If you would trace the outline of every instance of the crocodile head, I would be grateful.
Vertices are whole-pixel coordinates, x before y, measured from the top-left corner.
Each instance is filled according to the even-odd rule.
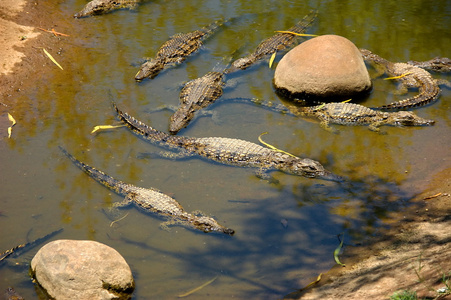
[[[115,1],[95,0],[93,0],[85,5],[85,7],[79,12],[74,15],[75,18],[80,18],[105,13],[114,9],[119,4]]]
[[[418,116],[412,112],[408,111],[401,111],[397,112],[391,113],[390,118],[390,124],[392,124],[396,126],[422,126],[420,125],[430,126],[434,125],[435,121],[422,118]]]
[[[192,110],[181,107],[173,114],[170,118],[169,132],[172,134],[176,134],[182,129],[187,126],[189,122],[193,119],[194,115],[194,113]]]
[[[229,235],[233,235],[235,232],[233,229],[227,228],[221,225],[215,220],[212,218],[204,216],[199,216],[201,217],[197,217],[192,221],[192,225],[198,229],[204,231],[205,233],[214,232],[212,231],[224,233]]]
[[[306,158],[302,159],[294,156],[287,157],[286,153],[281,155],[283,162],[281,161],[282,170],[286,172],[291,174],[298,175],[309,178],[316,178],[325,180],[341,182],[343,178],[339,176],[334,174],[327,170],[318,162],[314,160]]]
[[[243,70],[247,68],[254,63],[257,59],[255,56],[255,55],[252,54],[245,57],[240,58],[234,61],[231,65],[225,72],[226,73],[230,73],[234,72],[238,70]]]
[[[160,59],[153,59],[143,64],[138,72],[135,76],[135,81],[140,81],[148,77],[152,78],[156,76],[164,67],[164,63],[165,62]]]

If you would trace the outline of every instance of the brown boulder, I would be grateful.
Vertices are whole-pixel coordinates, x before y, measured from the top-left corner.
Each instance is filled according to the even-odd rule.
[[[287,53],[280,61],[275,71],[274,82],[277,91],[291,98],[310,99],[325,101],[338,101],[364,96],[370,91],[372,86],[371,80],[361,54],[357,47],[350,41],[343,37],[335,35],[325,35],[314,38],[299,45]]]
[[[134,282],[130,268],[124,259],[117,251],[110,247],[94,241],[58,240],[47,244],[40,249],[32,260],[31,265],[31,270],[34,277],[39,284],[47,293],[52,299],[130,299],[134,288]]]

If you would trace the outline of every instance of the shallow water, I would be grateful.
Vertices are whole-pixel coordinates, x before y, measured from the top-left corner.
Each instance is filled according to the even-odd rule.
[[[451,5],[449,1],[437,1],[432,4],[421,1],[347,1],[264,1],[158,1],[146,2],[135,11],[124,10],[102,16],[72,21],[76,35],[67,39],[67,46],[56,58],[64,67],[64,72],[50,64],[44,67],[45,81],[26,91],[10,112],[18,120],[11,139],[4,138],[0,143],[1,180],[0,251],[44,235],[59,228],[65,230],[52,239],[91,239],[107,244],[121,253],[132,268],[137,283],[133,299],[171,299],[217,276],[213,283],[192,295],[190,299],[269,299],[280,298],[304,286],[336,265],[332,253],[339,243],[337,235],[344,233],[346,246],[360,243],[373,234],[392,213],[402,212],[414,195],[422,191],[433,175],[450,166],[450,90],[444,88],[438,102],[414,111],[422,117],[437,120],[434,127],[408,128],[381,127],[388,134],[377,134],[364,127],[337,126],[341,134],[330,134],[315,123],[267,111],[256,105],[223,101],[212,106],[218,118],[200,117],[179,134],[196,137],[217,136],[238,138],[258,143],[257,137],[263,132],[270,132],[262,138],[267,142],[293,154],[318,160],[330,170],[349,179],[345,185],[272,172],[280,184],[271,184],[254,176],[253,170],[214,164],[197,158],[175,161],[158,158],[140,158],[140,152],[154,152],[160,149],[139,139],[124,128],[94,135],[89,134],[95,125],[117,123],[110,102],[110,94],[122,109],[155,128],[167,131],[170,111],[151,112],[163,105],[177,105],[180,86],[183,82],[202,76],[232,53],[237,57],[247,54],[262,40],[293,25],[312,9],[318,9],[318,18],[308,33],[341,35],[391,61],[426,60],[436,56],[450,56]],[[237,232],[233,237],[202,233],[179,227],[166,231],[159,228],[162,219],[131,208],[122,210],[123,219],[113,224],[101,210],[122,199],[95,182],[73,165],[57,148],[62,145],[79,159],[117,178],[139,186],[156,188],[175,197],[188,211],[201,210]],[[203,48],[181,65],[164,71],[154,79],[136,83],[133,79],[143,58],[153,56],[160,45],[172,34],[192,31],[221,18],[233,18],[206,42]],[[223,98],[254,97],[278,102],[271,83],[274,70],[265,61],[235,75],[236,85],[225,90]],[[26,269],[14,263],[30,260],[38,246],[0,267],[0,290],[12,285],[28,300],[36,297]],[[395,95],[396,84],[376,78],[373,92],[363,104],[370,106],[382,105],[404,96]],[[84,6],[86,1],[62,1],[56,9],[69,18]],[[433,74],[437,78],[450,79],[447,75]]]

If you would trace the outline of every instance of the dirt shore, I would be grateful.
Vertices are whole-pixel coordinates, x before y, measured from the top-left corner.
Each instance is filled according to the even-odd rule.
[[[319,283],[305,290],[294,292],[286,297],[289,299],[388,299],[395,291],[408,289],[417,292],[418,298],[437,299],[451,299],[450,291],[446,294],[438,294],[437,289],[445,287],[443,282],[444,275],[448,280],[448,285],[451,285],[451,167],[435,175],[426,191],[412,200],[415,204],[407,211],[392,216],[392,229],[380,231],[377,237],[372,238],[360,246],[346,246],[340,259],[346,263],[346,267],[337,266],[322,277]],[[1,55],[0,84],[0,129],[3,137],[9,122],[6,116],[9,107],[14,105],[14,96],[18,93],[23,93],[40,78],[39,69],[44,65],[53,63],[44,54],[41,48],[57,51],[62,47],[61,36],[40,29],[50,30],[54,29],[58,32],[70,32],[70,22],[63,16],[49,14],[51,4],[46,4],[41,1],[11,0],[1,0],[0,5],[0,50]]]

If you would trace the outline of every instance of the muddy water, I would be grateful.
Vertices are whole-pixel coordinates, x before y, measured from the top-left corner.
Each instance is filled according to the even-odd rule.
[[[157,152],[158,148],[139,139],[123,128],[91,136],[93,126],[116,123],[110,103],[110,96],[126,111],[158,129],[167,130],[170,111],[154,111],[163,105],[176,105],[181,83],[204,75],[230,54],[241,56],[253,50],[261,40],[294,24],[312,9],[318,9],[318,22],[307,32],[318,34],[338,34],[393,61],[426,60],[436,56],[450,56],[451,7],[446,0],[427,5],[422,1],[375,2],[371,1],[264,1],[160,1],[146,2],[136,11],[121,11],[107,15],[73,21],[72,35],[60,55],[55,54],[64,71],[50,64],[43,69],[44,78],[17,100],[12,113],[18,122],[10,139],[4,138],[0,144],[1,176],[0,250],[4,250],[64,227],[64,232],[53,238],[97,240],[120,251],[131,267],[136,281],[135,299],[171,299],[216,277],[213,283],[192,295],[191,299],[275,299],[304,286],[336,264],[332,254],[339,242],[336,236],[344,232],[345,244],[350,245],[364,241],[394,213],[402,211],[433,175],[450,166],[451,126],[449,109],[450,91],[444,88],[438,102],[416,111],[417,115],[438,121],[434,127],[416,128],[383,127],[384,134],[377,134],[364,127],[338,127],[340,134],[327,133],[315,123],[270,112],[254,105],[224,101],[213,106],[218,118],[201,117],[179,133],[196,137],[213,136],[233,137],[255,142],[263,131],[265,141],[289,152],[318,160],[334,173],[348,177],[348,182],[343,185],[273,172],[277,185],[256,178],[251,170],[225,166],[194,158],[179,161],[140,157],[141,152]],[[119,179],[144,187],[154,187],[176,198],[188,211],[201,210],[237,232],[233,237],[200,233],[178,226],[166,231],[158,227],[163,220],[132,208],[122,210],[123,219],[114,223],[101,211],[121,198],[90,179],[59,152],[57,145],[62,145],[81,160]],[[136,83],[133,78],[143,58],[153,56],[160,45],[172,34],[191,31],[221,18],[233,18],[206,42],[205,46],[182,65],[164,71],[154,79]],[[236,85],[225,90],[223,98],[256,97],[277,102],[271,82],[274,71],[265,61],[235,76]],[[33,286],[27,276],[27,264],[39,246],[0,267],[0,289],[12,285],[28,299],[35,298]],[[404,97],[395,94],[396,84],[376,78],[372,95],[362,104],[376,106]],[[62,1],[55,9],[68,18],[86,3],[78,1]],[[447,75],[433,74],[438,78],[450,79]]]

